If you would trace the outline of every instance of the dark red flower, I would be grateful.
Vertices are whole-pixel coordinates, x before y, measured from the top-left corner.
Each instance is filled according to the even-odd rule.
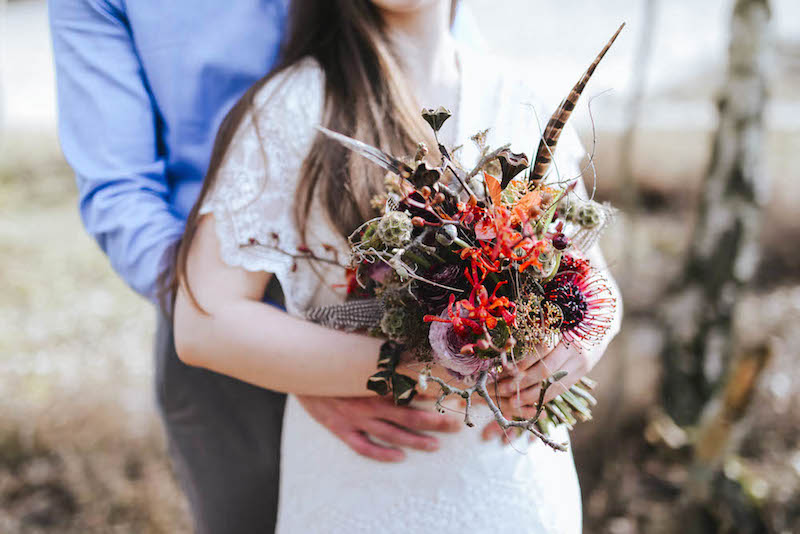
[[[412,292],[427,313],[439,313],[446,307],[452,291],[441,286],[455,287],[465,291],[470,287],[462,275],[464,268],[463,264],[452,263],[442,264],[437,263],[427,270],[421,273],[422,278],[440,285],[435,285],[423,282],[415,283]]]
[[[601,340],[613,322],[616,300],[612,295],[605,279],[599,272],[592,268],[587,260],[564,255],[559,268],[559,273],[544,285],[544,299],[560,307],[563,317],[560,328],[563,339],[569,343],[573,342],[585,347]]]

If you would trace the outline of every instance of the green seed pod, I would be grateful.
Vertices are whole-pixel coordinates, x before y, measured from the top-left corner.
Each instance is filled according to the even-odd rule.
[[[575,222],[575,216],[577,211],[578,205],[575,201],[570,195],[565,195],[559,202],[557,210],[562,218],[567,221],[571,222]]]
[[[380,240],[386,245],[390,247],[403,247],[410,242],[413,228],[412,222],[410,217],[404,213],[399,211],[392,211],[385,214],[380,220],[377,226],[377,234]]]
[[[399,307],[395,307],[393,308],[389,308],[385,311],[380,323],[381,330],[389,339],[396,340],[400,339],[403,335],[406,318],[406,313],[404,309]]]
[[[436,234],[436,238],[437,242],[444,246],[450,246],[454,241],[458,235],[457,228],[452,224],[446,224],[440,228]]]
[[[602,223],[602,214],[599,205],[593,202],[588,202],[578,207],[575,214],[575,221],[583,228],[591,229],[596,227]]]

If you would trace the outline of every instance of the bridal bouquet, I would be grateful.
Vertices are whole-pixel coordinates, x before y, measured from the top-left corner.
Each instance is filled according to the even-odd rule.
[[[326,135],[388,170],[385,192],[374,199],[383,215],[365,222],[349,238],[351,253],[347,302],[308,311],[310,320],[335,328],[364,331],[387,339],[381,350],[377,371],[369,380],[368,387],[381,395],[392,394],[397,403],[410,403],[417,391],[434,382],[440,387],[438,406],[451,394],[466,399],[465,422],[471,426],[470,410],[473,394],[482,397],[503,429],[517,427],[531,432],[556,449],[565,447],[547,437],[554,424],[572,425],[591,418],[593,382],[585,378],[547,403],[543,402],[548,387],[565,376],[558,372],[542,383],[536,416],[526,421],[505,418],[486,385],[505,369],[511,369],[523,358],[537,358],[537,347],[563,342],[585,347],[602,339],[612,322],[616,303],[601,272],[584,256],[614,215],[611,206],[576,197],[575,181],[544,185],[560,133],[591,74],[618,34],[618,30],[551,118],[545,130],[532,165],[526,155],[512,152],[507,145],[490,151],[482,134],[474,138],[483,155],[475,168],[466,171],[438,140],[438,131],[451,114],[445,109],[423,110],[422,116],[431,127],[441,155],[441,164],[435,167],[424,161],[427,149],[420,143],[416,157],[403,160],[352,139],[321,128]],[[397,372],[400,354],[411,354],[416,361],[440,364],[465,386],[458,388],[425,370],[415,378]]]

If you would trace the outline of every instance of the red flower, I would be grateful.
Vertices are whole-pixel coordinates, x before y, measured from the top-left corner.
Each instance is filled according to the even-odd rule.
[[[490,295],[483,283],[489,271],[482,269],[482,276],[478,275],[478,265],[474,260],[470,269],[465,269],[465,275],[472,287],[469,298],[456,301],[455,295],[451,295],[447,310],[446,318],[441,316],[427,315],[422,319],[426,322],[437,322],[452,323],[457,334],[464,335],[470,332],[476,335],[482,335],[497,326],[499,317],[512,326],[516,320],[516,305],[506,296],[497,296],[497,290],[507,282],[498,282]]]

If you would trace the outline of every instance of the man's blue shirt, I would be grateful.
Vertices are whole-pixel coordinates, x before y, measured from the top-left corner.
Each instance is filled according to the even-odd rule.
[[[182,235],[185,220],[198,195],[210,157],[215,134],[226,113],[247,88],[268,72],[276,60],[286,16],[286,0],[239,0],[224,2],[217,0],[57,0],[49,5],[58,86],[59,130],[63,152],[76,174],[83,223],[110,259],[113,268],[138,292],[154,300],[158,276],[168,260],[166,253]]]

